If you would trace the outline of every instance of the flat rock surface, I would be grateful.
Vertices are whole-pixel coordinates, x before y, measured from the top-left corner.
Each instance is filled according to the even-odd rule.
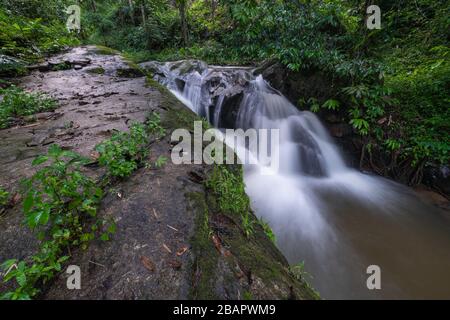
[[[169,163],[166,167],[156,170],[142,168],[131,178],[116,188],[112,188],[103,203],[101,215],[115,218],[119,230],[113,241],[93,243],[87,251],[75,252],[71,262],[81,266],[83,286],[81,291],[67,291],[64,274],[60,277],[46,294],[47,298],[123,298],[127,299],[148,298],[178,298],[187,296],[187,287],[185,279],[187,264],[182,259],[189,259],[189,254],[179,257],[175,253],[187,246],[189,237],[192,233],[193,219],[187,215],[180,215],[187,210],[184,195],[188,181],[178,181],[178,176],[187,176],[187,171],[193,169],[186,166],[176,166]],[[86,62],[86,68],[45,72],[35,71],[19,80],[18,85],[26,89],[44,92],[56,99],[60,107],[54,112],[36,115],[37,121],[30,125],[0,130],[0,184],[9,190],[17,190],[21,178],[31,176],[35,171],[30,164],[36,155],[44,154],[49,145],[55,143],[89,157],[93,152],[96,145],[110,136],[113,130],[126,130],[131,121],[143,122],[150,111],[164,112],[158,105],[162,98],[159,91],[146,85],[146,77],[122,78],[115,75],[115,70],[129,68],[117,55],[97,55],[92,47],[81,47],[60,56],[54,57],[51,61],[65,61]],[[36,247],[36,237],[21,225],[23,218],[19,204],[0,218],[0,261],[12,258],[22,259],[32,254]],[[151,148],[162,154],[169,156],[170,143],[163,140]],[[106,74],[87,73],[88,68],[102,67]],[[149,271],[149,265],[154,265],[154,271]],[[196,191],[200,187],[191,182]],[[94,176],[101,173],[91,170]]]

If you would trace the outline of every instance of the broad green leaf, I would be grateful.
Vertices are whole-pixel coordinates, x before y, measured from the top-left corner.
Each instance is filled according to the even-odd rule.
[[[42,155],[37,157],[33,160],[32,165],[35,166],[36,166],[46,162],[47,160],[48,162],[48,156],[46,156]]]

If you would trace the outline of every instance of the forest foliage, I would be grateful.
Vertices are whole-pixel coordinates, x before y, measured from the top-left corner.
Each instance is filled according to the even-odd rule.
[[[417,0],[413,1],[397,0],[362,1],[352,0],[127,0],[87,0],[82,2],[66,0],[0,0],[0,54],[30,62],[66,46],[81,43],[98,44],[123,51],[136,62],[153,59],[168,60],[196,58],[217,64],[257,64],[269,59],[278,61],[294,72],[317,71],[327,75],[338,87],[333,98],[306,96],[301,107],[318,111],[322,108],[345,114],[347,120],[364,141],[363,154],[370,159],[373,152],[384,154],[390,161],[388,167],[407,167],[413,170],[408,182],[419,183],[421,169],[428,164],[448,164],[450,147],[449,134],[450,129],[449,98],[449,23],[450,1]],[[67,4],[79,3],[82,9],[81,32],[69,34],[64,28]],[[366,26],[366,8],[371,4],[379,4],[382,14],[382,29],[369,30]]]

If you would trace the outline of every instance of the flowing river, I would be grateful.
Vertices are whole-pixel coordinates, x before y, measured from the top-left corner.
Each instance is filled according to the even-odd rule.
[[[256,215],[268,222],[276,235],[277,245],[292,265],[304,261],[306,271],[311,275],[309,281],[324,299],[355,299],[450,298],[450,225],[435,208],[420,201],[412,190],[389,180],[359,172],[347,166],[331,138],[317,117],[311,112],[299,111],[280,93],[274,89],[260,76],[255,76],[249,69],[206,66],[200,62],[185,62],[150,63],[157,80],[169,88],[181,101],[198,114],[205,117],[218,128],[266,129],[275,128],[280,129],[280,156],[279,169],[270,175],[260,173],[268,164],[244,165],[246,190]],[[378,265],[381,270],[381,290],[369,290],[366,283],[368,276],[367,267],[371,265]]]

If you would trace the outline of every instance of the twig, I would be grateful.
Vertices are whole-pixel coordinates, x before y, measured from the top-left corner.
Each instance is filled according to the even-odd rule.
[[[90,260],[88,262],[93,264],[96,265],[100,266],[104,268],[106,268],[106,266],[99,263],[94,262]]]

